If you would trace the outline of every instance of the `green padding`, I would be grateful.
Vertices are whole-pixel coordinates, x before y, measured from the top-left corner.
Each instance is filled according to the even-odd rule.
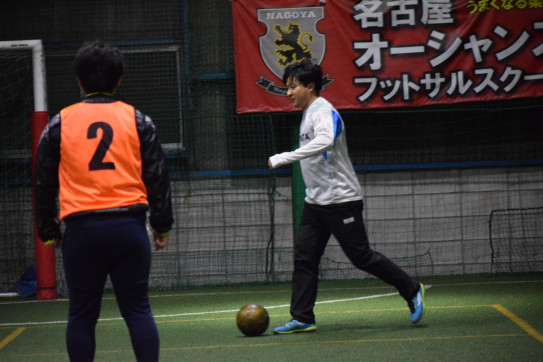
[[[292,204],[293,226],[293,238],[295,244],[297,240],[298,230],[300,222],[303,206],[305,195],[305,184],[302,176],[300,164],[299,162],[294,162],[292,165]],[[299,132],[298,128],[294,128],[291,133],[291,141],[293,151],[299,147]]]

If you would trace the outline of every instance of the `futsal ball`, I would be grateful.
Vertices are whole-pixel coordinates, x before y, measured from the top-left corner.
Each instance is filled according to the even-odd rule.
[[[237,326],[240,331],[245,335],[249,337],[258,336],[265,332],[269,325],[269,317],[268,313],[265,308],[258,304],[247,304],[240,309],[237,314],[236,321]]]

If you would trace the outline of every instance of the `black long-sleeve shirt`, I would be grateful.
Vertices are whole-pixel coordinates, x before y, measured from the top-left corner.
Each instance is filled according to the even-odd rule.
[[[139,203],[122,207],[92,210],[88,210],[73,214],[67,217],[76,217],[92,213],[129,213],[150,211],[149,219],[151,227],[157,232],[162,233],[169,231],[173,223],[170,183],[165,157],[155,132],[155,127],[151,119],[139,111],[135,109],[135,121],[140,144],[142,167],[142,180],[146,188],[148,205]],[[39,142],[34,179],[35,183],[36,211],[36,217],[39,237],[44,241],[56,238],[61,238],[60,223],[58,219],[57,198],[59,187],[59,169],[61,153],[61,130],[62,122],[60,113],[52,118],[43,132]],[[85,99],[84,103],[108,103],[117,102],[114,98],[101,95]]]

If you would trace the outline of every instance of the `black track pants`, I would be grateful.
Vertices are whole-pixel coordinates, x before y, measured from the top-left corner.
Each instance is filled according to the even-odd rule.
[[[345,254],[356,267],[377,277],[396,288],[404,299],[408,300],[414,297],[419,287],[418,283],[411,278],[399,267],[385,256],[371,249],[369,243],[362,216],[363,200],[323,206],[305,203],[298,232],[298,238],[294,256],[294,270],[292,280],[291,314],[294,319],[307,323],[315,323],[315,318],[313,310],[316,301],[318,285],[318,267],[326,246],[331,235],[334,235]]]
[[[110,276],[120,311],[128,327],[135,356],[138,361],[159,361],[159,334],[152,314],[148,296],[148,287],[151,258],[150,242],[145,225],[145,214],[140,215],[103,215],[83,216],[66,222],[66,231],[62,248],[65,273],[70,296],[69,316],[66,337],[68,353],[71,361],[93,361],[96,347],[95,328],[100,313],[102,296],[107,276]]]

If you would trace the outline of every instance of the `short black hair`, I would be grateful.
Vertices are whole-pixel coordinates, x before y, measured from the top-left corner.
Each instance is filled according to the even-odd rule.
[[[124,58],[120,50],[106,42],[96,40],[83,43],[76,54],[74,64],[74,71],[83,88],[86,93],[99,92],[113,92],[124,72]]]
[[[322,88],[322,69],[319,65],[314,63],[307,59],[303,59],[300,63],[293,63],[286,67],[283,76],[283,81],[285,85],[286,85],[289,78],[295,78],[302,84],[306,86],[313,82],[315,85],[315,90],[317,95],[319,95]]]

